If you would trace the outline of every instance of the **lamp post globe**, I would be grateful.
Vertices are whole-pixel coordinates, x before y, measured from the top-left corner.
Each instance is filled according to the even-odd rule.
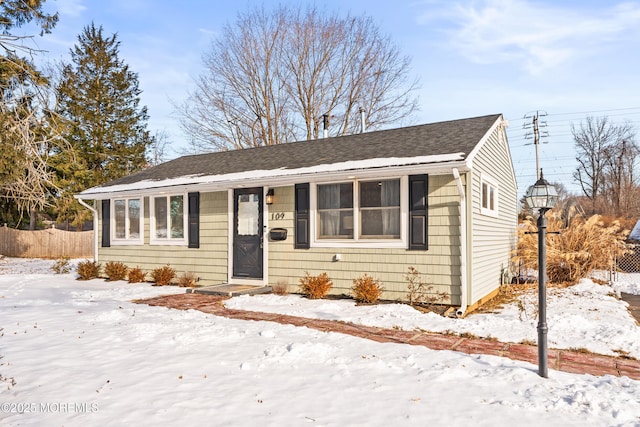
[[[542,169],[540,172],[540,178],[531,186],[527,190],[525,194],[525,199],[528,206],[532,209],[540,209],[543,215],[542,209],[545,211],[553,208],[556,204],[558,199],[558,195],[554,186],[548,183],[546,179],[543,176]]]

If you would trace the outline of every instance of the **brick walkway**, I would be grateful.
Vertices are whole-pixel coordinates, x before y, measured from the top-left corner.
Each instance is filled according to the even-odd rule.
[[[379,342],[404,343],[414,345],[419,345],[435,350],[449,350],[472,354],[488,354],[537,364],[537,347],[523,344],[505,343],[489,339],[469,338],[435,333],[390,329],[326,320],[305,318],[280,314],[249,311],[226,308],[222,302],[227,297],[189,293],[156,297],[133,301],[137,303],[185,310],[193,309],[223,317],[245,320],[268,321],[306,327],[326,332],[334,332],[346,334]],[[640,361],[593,354],[586,354],[565,350],[549,349],[549,368],[573,373],[599,375],[627,376],[640,381]]]

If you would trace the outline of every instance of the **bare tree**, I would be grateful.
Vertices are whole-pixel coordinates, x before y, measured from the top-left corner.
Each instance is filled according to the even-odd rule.
[[[618,144],[611,146],[607,153],[607,159],[605,171],[605,179],[603,193],[606,199],[610,200],[613,213],[617,216],[622,216],[629,212],[633,198],[633,190],[636,186],[634,170],[636,160],[638,157],[638,147],[633,138],[632,130],[631,126],[627,123],[620,128],[622,141]]]
[[[633,128],[627,123],[621,125],[611,124],[606,116],[597,118],[587,117],[585,123],[581,122],[579,130],[572,125],[572,133],[574,138],[579,166],[574,173],[574,178],[580,185],[585,196],[591,200],[592,206],[592,213],[596,213],[596,203],[599,196],[607,196],[612,199],[612,205],[619,215],[621,204],[623,188],[633,183],[633,165],[637,150],[634,140]],[[629,157],[634,157],[629,164]]]
[[[148,153],[149,165],[154,166],[158,165],[166,161],[166,149],[169,142],[167,132],[163,130],[164,131],[156,131],[153,138],[153,142],[149,145],[148,149]]]
[[[276,144],[319,137],[322,115],[329,115],[332,124],[330,135],[340,135],[356,132],[359,127],[360,108],[364,113],[367,127],[373,129],[408,118],[415,110],[418,103],[412,95],[418,84],[407,77],[411,59],[402,56],[390,39],[382,36],[370,17],[324,15],[314,7],[306,8],[281,6],[270,13],[261,7],[239,15],[235,23],[227,26],[203,58],[206,71],[196,81],[196,89],[179,109],[182,127],[191,138],[191,143],[198,151],[223,150]]]
[[[0,122],[2,126],[2,150],[4,156],[10,156],[12,164],[5,171],[0,178],[0,195],[16,204],[21,216],[28,212],[30,219],[30,229],[35,229],[37,216],[37,212],[50,205],[50,196],[56,188],[53,182],[53,174],[48,165],[48,154],[52,145],[62,143],[59,137],[50,127],[53,117],[47,105],[51,98],[44,79],[37,73],[19,78],[12,78],[2,82],[3,99],[0,103]],[[18,59],[13,60],[17,63]]]

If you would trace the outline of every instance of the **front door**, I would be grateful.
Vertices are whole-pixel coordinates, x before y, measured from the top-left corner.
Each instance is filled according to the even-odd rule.
[[[263,188],[250,188],[234,190],[233,260],[233,278],[263,279]]]

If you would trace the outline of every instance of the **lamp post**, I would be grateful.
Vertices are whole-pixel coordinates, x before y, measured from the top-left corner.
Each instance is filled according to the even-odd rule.
[[[529,187],[525,195],[525,199],[530,208],[535,209],[539,209],[539,216],[537,220],[538,248],[538,280],[539,320],[537,328],[538,334],[538,357],[539,375],[544,378],[548,378],[548,361],[547,338],[548,328],[546,320],[546,245],[547,223],[546,212],[554,207],[557,201],[558,196],[555,188],[544,179],[541,169],[540,171],[540,177],[535,184]]]

